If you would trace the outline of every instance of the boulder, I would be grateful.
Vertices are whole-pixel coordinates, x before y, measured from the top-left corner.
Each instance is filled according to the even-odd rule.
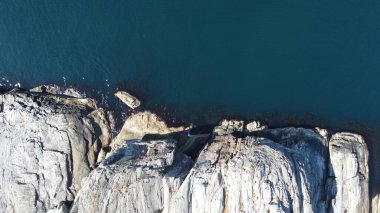
[[[114,95],[125,104],[132,109],[134,109],[140,106],[141,104],[141,103],[138,99],[127,92],[125,91],[119,91],[114,94]]]

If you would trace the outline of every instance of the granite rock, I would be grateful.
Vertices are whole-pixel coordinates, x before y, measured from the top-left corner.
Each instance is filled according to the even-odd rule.
[[[342,132],[333,134],[326,130],[317,128],[311,129],[290,127],[271,129],[262,125],[257,121],[245,125],[243,121],[235,120],[225,120],[209,134],[204,132],[198,135],[190,134],[189,127],[170,127],[158,116],[148,111],[134,113],[128,117],[118,135],[112,140],[112,114],[98,107],[95,101],[84,97],[74,91],[63,92],[54,87],[35,89],[31,92],[15,90],[0,95],[0,138],[2,158],[0,162],[0,212],[201,212],[369,212],[370,206],[368,187],[369,182],[368,159],[368,151],[363,138],[357,134]],[[374,196],[372,200],[372,213],[379,209],[379,196]],[[161,137],[146,137],[150,135],[158,135]],[[171,137],[179,132],[180,137]]]
[[[129,140],[124,143],[89,176],[75,201],[72,212],[102,212],[107,210],[115,212],[255,212],[348,212],[369,212],[367,151],[363,138],[359,135],[348,133],[336,133],[331,136],[327,130],[321,129],[290,128],[267,129],[247,131],[243,121],[230,121],[224,120],[214,131],[210,140],[196,159],[195,164],[191,166],[190,158],[180,152],[175,142],[149,140],[151,141]],[[175,158],[170,150],[176,150],[179,157]],[[176,175],[169,175],[174,170]],[[152,155],[152,148],[156,154]]]
[[[330,163],[329,172],[329,189],[328,193],[331,198],[331,205],[330,212],[369,212],[369,191],[368,186],[369,182],[368,159],[368,151],[364,139],[360,136],[355,134],[342,132],[333,135],[329,142]]]
[[[241,137],[231,134],[230,130],[243,131],[242,122],[232,121],[234,122],[223,122],[221,126],[217,127],[213,141],[202,151],[192,169],[172,201],[171,212],[324,212],[326,208],[324,197],[324,190],[326,175],[327,141],[316,132],[308,129],[287,128],[270,130],[260,133],[260,136],[247,136]]]
[[[0,162],[0,212],[45,212],[59,206],[61,202],[72,201],[80,187],[80,183],[96,165],[97,154],[100,148],[109,142],[105,136],[107,132],[106,124],[98,122],[102,119],[102,110],[96,108],[94,100],[57,95],[26,92],[14,90],[4,94],[0,94],[0,138],[2,158]]]
[[[171,198],[177,191],[191,166],[191,159],[185,155],[176,151],[176,142],[169,140],[161,140],[144,142],[137,140],[132,140],[127,142],[103,162],[98,168],[94,170],[84,182],[82,188],[78,194],[72,207],[71,212],[160,212],[166,212],[169,208]]]

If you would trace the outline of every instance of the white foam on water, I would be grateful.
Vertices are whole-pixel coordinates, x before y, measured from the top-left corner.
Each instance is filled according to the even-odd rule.
[[[15,87],[11,81],[5,77],[1,77],[0,82],[0,87],[11,88]]]
[[[66,85],[67,87],[66,81],[66,77],[64,76],[62,76],[63,82],[65,87]]]

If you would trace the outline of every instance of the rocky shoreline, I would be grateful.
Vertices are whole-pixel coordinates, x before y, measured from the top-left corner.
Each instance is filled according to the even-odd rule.
[[[116,131],[113,113],[97,106],[96,102],[73,89],[49,88],[45,86],[25,91],[17,89],[0,94],[0,132],[2,156],[0,182],[0,212],[272,212],[379,212],[379,197],[369,198],[368,148],[361,135],[345,132],[333,133],[323,129],[286,127],[271,129],[255,121],[248,123],[238,120],[224,120],[210,132],[194,133],[195,126],[169,127],[159,116],[148,111],[135,111],[125,119],[123,127]],[[132,98],[134,108],[141,104]]]

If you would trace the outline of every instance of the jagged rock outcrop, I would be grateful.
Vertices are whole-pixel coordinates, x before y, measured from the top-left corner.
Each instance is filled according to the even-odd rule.
[[[153,212],[166,212],[165,210],[169,209],[170,199],[177,191],[191,166],[191,159],[185,155],[177,152],[176,147],[176,142],[169,140],[159,140],[145,142],[136,140],[127,142],[108,158],[95,170],[90,175],[85,181],[72,207],[71,212]]]
[[[350,133],[338,133],[333,135],[329,143],[330,160],[329,175],[329,196],[331,196],[331,205],[330,212],[369,212],[369,190],[368,151],[363,138],[358,135]]]
[[[44,85],[41,85],[36,87],[29,90],[30,92],[41,93],[46,93],[58,95],[64,95],[77,98],[85,98],[85,94],[79,91],[72,87],[64,88],[54,84],[48,84]]]
[[[223,121],[220,126],[215,128],[212,139],[201,152],[191,170],[186,174],[187,169],[182,170],[180,178],[175,174],[175,181],[167,185],[169,181],[162,181],[169,176],[164,172],[153,172],[149,166],[154,158],[150,151],[142,152],[136,150],[151,150],[147,148],[135,148],[139,146],[144,147],[151,146],[156,147],[157,141],[148,141],[144,142],[130,141],[118,150],[90,175],[75,202],[72,212],[96,212],[108,210],[116,211],[149,212],[288,212],[369,212],[368,189],[368,156],[366,147],[362,138],[356,134],[346,133],[337,133],[329,137],[328,131],[321,129],[285,128],[248,131],[248,135],[244,135],[244,123],[240,121]],[[175,145],[161,142],[159,148],[155,148],[160,156],[161,150],[175,149]],[[148,171],[150,180],[132,178]],[[181,167],[182,162],[175,161],[170,163],[176,165],[166,169]],[[150,187],[140,185],[145,181]],[[99,206],[93,207],[88,203],[95,203]],[[190,161],[185,161],[186,169]],[[168,188],[170,193],[163,194]],[[164,189],[157,192],[157,187]]]
[[[63,202],[73,200],[83,178],[87,176],[96,163],[97,155],[101,148],[109,143],[108,134],[109,134],[103,111],[95,106],[95,102],[90,99],[80,98],[58,95],[35,93],[14,90],[0,95],[0,148],[2,158],[0,162],[0,212],[45,212],[58,206]]]
[[[193,135],[188,127],[168,127],[165,122],[156,115],[148,111],[135,113],[127,118],[119,134],[113,140],[111,133],[112,126],[107,119],[111,114],[97,107],[95,101],[85,98],[75,91],[58,90],[54,87],[39,87],[30,92],[16,90],[0,95],[0,138],[2,158],[0,162],[0,212],[173,212],[365,212],[369,212],[368,171],[368,151],[363,138],[358,135],[344,132],[333,134],[324,129],[288,128],[270,129],[256,121],[245,125],[243,121],[223,121],[209,134],[204,132]],[[379,198],[375,196],[372,200],[372,213],[379,209]]]
[[[284,128],[260,132],[260,136],[249,136],[245,137],[235,136],[231,132],[243,130],[242,122],[232,121],[222,123],[222,126],[216,128],[214,139],[200,154],[193,168],[172,201],[171,212],[321,212],[325,211],[324,189],[326,177],[327,141],[316,132],[308,129]]]
[[[230,133],[242,130],[242,123],[237,121],[225,121],[215,129],[215,136],[212,142],[201,153],[186,179],[172,201],[171,212],[369,212],[368,189],[368,152],[362,137],[349,133],[336,133],[329,140],[327,131],[318,129],[286,128],[263,130],[252,135],[243,137]]]
[[[130,140],[141,139],[145,136],[154,134],[158,135],[164,135],[172,133],[179,132],[186,130],[186,127],[168,127],[166,123],[159,117],[155,114],[149,111],[145,111],[143,112],[138,112],[133,114],[126,119],[122,128],[119,133],[111,143],[112,150],[117,150],[119,146],[123,145],[126,140]]]

